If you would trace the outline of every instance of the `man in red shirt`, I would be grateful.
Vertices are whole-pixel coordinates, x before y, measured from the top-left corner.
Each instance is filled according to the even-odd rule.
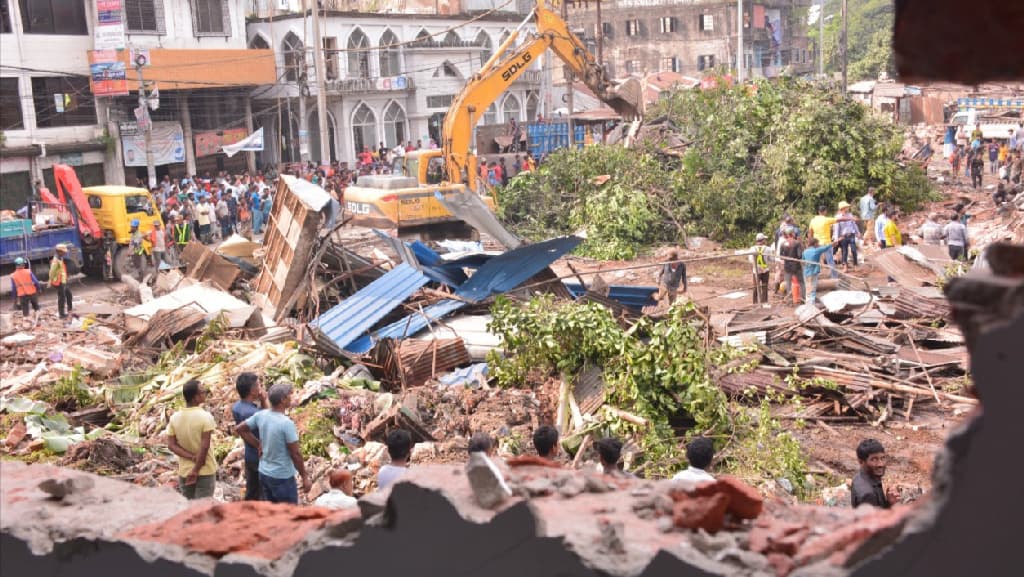
[[[359,158],[361,167],[366,167],[371,165],[373,161],[373,155],[369,150],[367,146],[364,146],[362,152],[360,152],[358,156]]]

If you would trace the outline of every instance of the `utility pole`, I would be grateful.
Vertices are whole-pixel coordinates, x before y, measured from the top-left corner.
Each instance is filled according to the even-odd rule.
[[[567,82],[568,106],[568,118],[567,120],[569,149],[575,149],[575,144],[574,123],[572,117],[574,110],[574,92],[573,88],[574,80],[574,75],[567,66],[564,69],[564,75]],[[567,3],[563,0],[561,8],[562,16],[563,20],[568,24],[568,16]]]
[[[842,35],[841,51],[842,59],[842,93],[845,97],[847,93],[847,80],[848,82],[847,73],[848,57],[847,53],[848,43],[847,32],[848,34],[847,21],[848,12],[847,7],[847,0],[842,0]]]
[[[737,73],[738,83],[742,84],[744,81],[744,73],[743,66],[744,62],[743,43],[743,0],[737,0],[737,52],[736,50]]]
[[[819,76],[822,80],[824,77],[824,59],[823,44],[824,38],[825,0],[819,0],[819,23],[818,52]]]
[[[137,123],[143,123],[145,127],[143,132],[144,136],[146,159],[148,188],[152,189],[157,183],[156,170],[152,150],[152,123],[149,113],[148,102],[143,74],[144,59],[137,59],[136,64],[139,86],[139,91],[138,104],[141,115],[137,117]]]
[[[320,10],[317,0],[313,0],[313,34],[315,39],[314,56],[316,71],[317,99],[317,105],[320,157],[317,162],[330,161],[329,130],[329,120],[327,116],[325,84],[325,65],[323,51],[323,43],[320,26]]]

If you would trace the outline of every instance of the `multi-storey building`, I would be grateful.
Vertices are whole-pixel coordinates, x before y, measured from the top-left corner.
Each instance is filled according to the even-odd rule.
[[[0,0],[2,27],[0,31],[0,113],[3,135],[0,163],[5,208],[19,204],[29,193],[33,180],[51,180],[53,163],[74,164],[83,184],[130,183],[147,176],[145,151],[140,149],[142,138],[135,116],[141,77],[148,92],[158,91],[159,106],[154,98],[149,117],[153,124],[151,147],[157,164],[156,175],[195,173],[223,166],[225,156],[214,154],[225,139],[245,136],[247,95],[253,86],[274,83],[273,54],[268,50],[248,50],[245,37],[245,0]],[[235,160],[244,167],[247,161],[243,154]]]
[[[278,68],[278,85],[255,91],[256,108],[267,112],[257,115],[256,125],[264,127],[266,140],[262,162],[287,162],[312,159],[352,162],[364,145],[374,150],[382,143],[391,148],[399,142],[439,142],[442,120],[454,97],[526,15],[512,5],[493,3],[501,9],[475,9],[475,2],[464,0],[461,4],[445,2],[443,11],[435,9],[435,4],[403,8],[405,12],[349,12],[323,11],[320,28],[325,61],[327,120],[330,151],[320,151],[315,58],[309,47],[315,45],[311,12],[266,13],[248,24],[249,47],[273,48]],[[521,121],[534,119],[541,109],[540,90],[544,76],[540,63],[520,77],[481,118],[480,124],[492,124],[513,117]]]
[[[569,22],[573,29],[584,38],[594,53],[598,35],[602,37],[602,60],[613,77],[639,76],[668,71],[697,76],[716,70],[736,70],[737,36],[737,2],[733,0],[604,0],[601,4],[601,27],[597,27],[597,1],[576,0],[568,5]],[[785,73],[798,75],[812,72],[814,59],[806,34],[806,13],[813,0],[743,0],[743,61],[745,77],[770,77]]]

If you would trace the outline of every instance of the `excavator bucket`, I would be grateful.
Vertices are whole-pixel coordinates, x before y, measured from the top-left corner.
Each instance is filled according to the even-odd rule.
[[[642,85],[638,78],[630,78],[610,90],[609,98],[605,102],[621,115],[624,120],[632,120],[640,118],[643,100],[643,94]]]

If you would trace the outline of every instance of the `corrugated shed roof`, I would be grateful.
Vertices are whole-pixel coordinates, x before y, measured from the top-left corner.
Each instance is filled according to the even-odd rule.
[[[428,326],[428,322],[431,323],[448,315],[466,306],[466,302],[458,300],[446,299],[425,308],[420,312],[413,313],[399,320],[376,331],[373,335],[367,334],[353,341],[346,347],[347,351],[358,354],[364,354],[370,351],[376,341],[386,338],[399,340],[415,334]]]
[[[657,292],[658,288],[651,286],[615,285],[609,286],[608,298],[609,298],[627,307],[639,310],[646,306],[657,304],[653,298],[653,294]],[[584,295],[586,291],[579,283],[573,282],[565,282],[565,285],[574,297],[578,298]]]
[[[568,236],[556,238],[530,245],[523,246],[494,257],[478,269],[459,289],[456,294],[461,298],[473,302],[479,302],[491,295],[506,292],[525,282],[582,242],[580,237]]]
[[[409,265],[403,263],[326,312],[313,321],[312,326],[335,345],[339,350],[343,350],[382,318],[406,300],[417,290],[428,282],[427,277]]]
[[[305,180],[288,175],[281,175],[289,189],[307,208],[315,211],[319,211],[330,202],[331,196],[321,187]]]

